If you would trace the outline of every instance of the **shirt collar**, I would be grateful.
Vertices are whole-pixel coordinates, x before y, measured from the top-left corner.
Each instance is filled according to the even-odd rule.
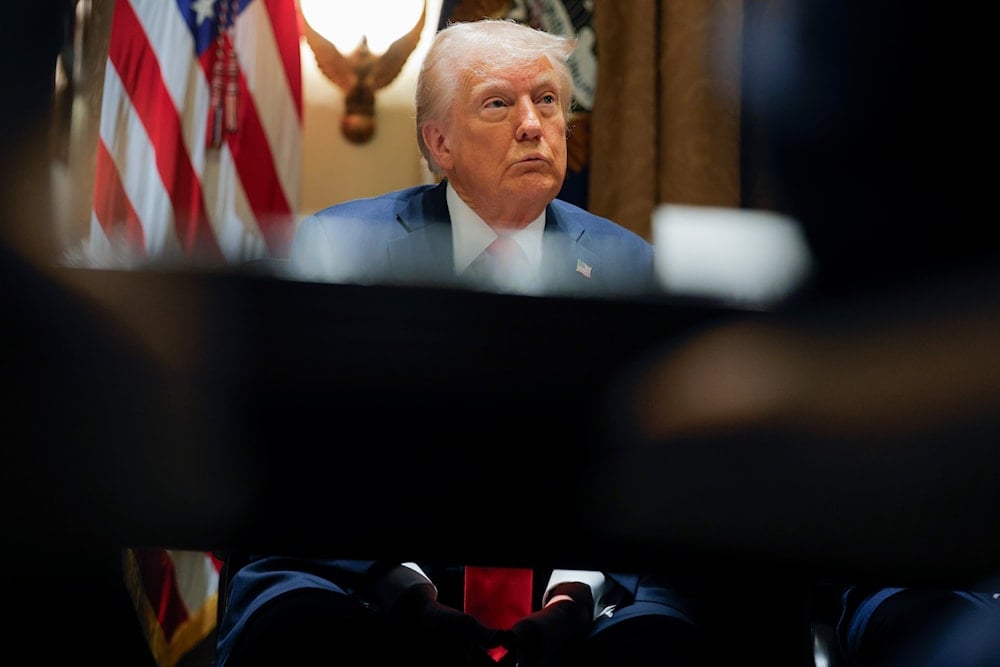
[[[451,221],[454,257],[456,274],[461,274],[485,249],[498,235],[484,220],[461,199],[451,186],[447,183],[446,196]],[[510,235],[520,245],[533,268],[537,271],[541,263],[542,241],[546,218],[544,209],[541,214],[524,228]]]

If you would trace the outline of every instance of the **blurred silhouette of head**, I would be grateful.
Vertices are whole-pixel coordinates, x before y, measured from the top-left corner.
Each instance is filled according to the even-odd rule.
[[[776,205],[802,222],[818,264],[816,290],[841,292],[901,284],[990,263],[996,258],[995,245],[986,242],[989,197],[989,154],[982,154],[996,125],[987,96],[994,73],[988,70],[986,23],[972,8],[899,0],[812,0],[786,3],[776,12],[774,3],[747,4],[746,108],[765,134],[770,169],[776,183]]]

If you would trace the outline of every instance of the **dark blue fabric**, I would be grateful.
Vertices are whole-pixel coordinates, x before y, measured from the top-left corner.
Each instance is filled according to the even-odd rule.
[[[1000,600],[997,593],[985,591],[959,591],[890,587],[871,589],[852,585],[844,591],[841,600],[841,614],[837,626],[837,635],[843,655],[853,664],[886,666],[927,667],[938,665],[1000,665]]]
[[[305,589],[317,589],[352,597],[371,603],[377,602],[365,599],[364,578],[372,569],[388,565],[377,561],[302,559],[272,556],[254,559],[233,576],[228,585],[227,608],[218,631],[217,667],[225,667],[235,644],[252,616],[278,598]],[[665,616],[694,625],[697,619],[694,599],[679,592],[655,576],[624,573],[606,573],[607,577],[621,587],[620,603],[611,613],[598,619],[591,630],[592,637],[622,622],[643,616]],[[548,572],[536,572],[536,579],[548,580]]]

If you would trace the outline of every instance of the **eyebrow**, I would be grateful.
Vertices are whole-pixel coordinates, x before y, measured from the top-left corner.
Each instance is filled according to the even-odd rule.
[[[471,86],[470,89],[470,98],[477,99],[484,97],[488,97],[496,91],[496,93],[509,92],[513,88],[507,79],[495,76],[490,76]],[[550,72],[545,72],[533,80],[531,88],[533,92],[543,89],[550,89],[556,93],[560,93],[558,84],[559,84],[558,78]]]

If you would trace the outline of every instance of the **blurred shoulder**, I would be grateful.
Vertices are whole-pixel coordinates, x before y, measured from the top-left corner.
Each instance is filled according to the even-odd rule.
[[[334,218],[346,215],[351,216],[361,213],[378,213],[389,210],[396,210],[406,206],[412,200],[434,187],[433,185],[423,184],[368,197],[357,198],[334,204],[322,209],[310,216],[316,218]]]
[[[561,221],[568,223],[579,225],[589,234],[602,237],[613,237],[625,241],[651,247],[650,243],[640,235],[610,219],[593,213],[577,205],[556,198],[551,204],[551,208],[559,217]]]

